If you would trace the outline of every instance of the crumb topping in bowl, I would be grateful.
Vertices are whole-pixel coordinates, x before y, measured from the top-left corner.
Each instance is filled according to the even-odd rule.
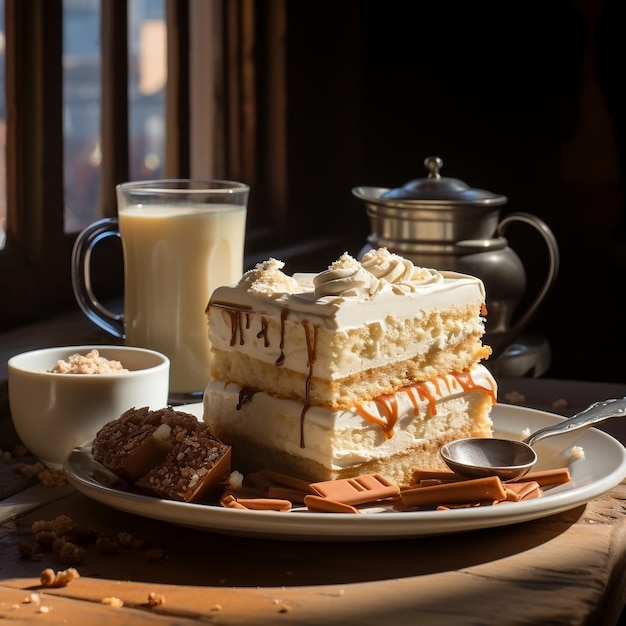
[[[53,373],[76,374],[104,374],[129,372],[119,361],[108,359],[100,355],[99,350],[93,349],[85,355],[82,355],[77,353],[70,356],[65,360],[59,360],[51,371]]]

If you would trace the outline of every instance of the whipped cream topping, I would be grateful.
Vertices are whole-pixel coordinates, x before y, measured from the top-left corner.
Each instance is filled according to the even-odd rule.
[[[363,257],[361,261],[362,267],[378,278],[393,284],[412,282],[426,283],[439,282],[443,280],[442,274],[436,270],[432,269],[415,266],[410,260],[394,253],[390,253],[386,248],[378,248],[380,249],[368,251]]]
[[[474,276],[448,271],[439,271],[416,267],[411,262],[382,248],[367,253],[361,263],[346,253],[326,270],[318,274],[300,273],[289,276],[283,272],[284,263],[275,259],[264,261],[244,274],[239,283],[218,287],[212,294],[208,309],[224,309],[229,314],[211,316],[210,337],[212,344],[228,350],[235,335],[245,331],[245,342],[237,338],[238,348],[263,361],[273,362],[279,357],[279,344],[285,344],[286,365],[299,371],[308,371],[306,351],[300,342],[284,341],[279,337],[271,338],[268,347],[267,334],[257,337],[262,328],[246,331],[247,325],[252,323],[251,314],[262,318],[279,320],[281,324],[298,324],[305,319],[330,332],[355,328],[365,324],[386,326],[391,317],[398,323],[437,311],[444,311],[456,306],[475,307],[477,311],[484,305],[485,293],[483,282]],[[484,333],[484,320],[478,315],[470,319],[450,318],[449,323],[459,325],[439,328],[437,338],[418,333],[404,338],[407,353],[426,353],[445,334],[457,341],[476,332]],[[376,367],[383,363],[374,360],[367,363],[342,362],[340,370],[351,372],[364,367]],[[317,371],[330,370],[332,377],[342,376],[337,364],[318,361]],[[289,356],[298,346],[301,352]]]
[[[287,275],[282,271],[285,265],[284,262],[272,258],[256,264],[254,268],[244,273],[238,284],[239,286],[244,288],[251,292],[263,294],[270,297],[285,294],[292,294],[301,290],[301,286],[294,278]]]
[[[314,298],[333,297],[358,297],[373,298],[382,291],[391,290],[396,293],[415,291],[418,286],[442,282],[445,276],[437,270],[415,266],[410,260],[389,251],[385,247],[368,251],[360,262],[346,252],[323,272],[312,276]],[[284,262],[271,258],[260,263],[243,275],[237,286],[255,293],[261,293],[271,298],[302,292],[302,285],[294,278],[283,273]]]
[[[321,297],[329,295],[354,296],[375,295],[382,286],[381,281],[371,272],[355,259],[345,252],[339,259],[329,266],[328,270],[322,272],[313,278],[315,297]]]

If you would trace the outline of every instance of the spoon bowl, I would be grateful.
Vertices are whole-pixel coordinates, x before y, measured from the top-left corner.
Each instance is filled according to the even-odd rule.
[[[533,467],[537,460],[537,455],[531,446],[541,439],[585,429],[608,419],[626,416],[626,398],[598,401],[572,417],[536,431],[523,441],[480,437],[457,439],[442,446],[440,453],[444,461],[450,469],[459,475],[469,478],[478,478],[497,475],[504,481],[511,481],[521,478]]]
[[[464,477],[479,478],[496,475],[503,480],[508,481],[519,479],[533,467],[537,460],[537,455],[532,447],[521,441],[493,438],[467,438],[455,440],[442,446],[440,453],[449,468],[456,473]]]

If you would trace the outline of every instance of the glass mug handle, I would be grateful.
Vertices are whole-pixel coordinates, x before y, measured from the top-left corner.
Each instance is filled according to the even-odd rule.
[[[114,313],[102,305],[96,297],[92,287],[91,274],[91,254],[96,245],[102,240],[112,236],[120,237],[117,218],[104,218],[91,224],[78,234],[73,247],[71,265],[71,277],[73,290],[76,301],[89,320],[105,331],[117,338],[125,339],[123,315]]]

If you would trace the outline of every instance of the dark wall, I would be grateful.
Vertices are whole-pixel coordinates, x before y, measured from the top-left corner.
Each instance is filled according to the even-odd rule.
[[[547,377],[624,382],[626,378],[626,316],[620,304],[626,266],[623,190],[623,118],[625,109],[620,84],[624,76],[623,23],[624,3],[619,0],[568,2],[478,3],[322,0],[316,3],[288,2],[289,158],[290,204],[313,233],[344,232],[354,254],[370,230],[364,209],[349,191],[354,185],[399,186],[413,178],[424,176],[423,157],[437,155],[444,159],[443,174],[509,197],[502,213],[525,210],[542,218],[552,228],[561,249],[561,269],[557,283],[528,329],[550,339],[554,360]],[[507,236],[528,270],[528,300],[536,292],[545,273],[546,256],[534,235],[520,226],[508,228]]]

